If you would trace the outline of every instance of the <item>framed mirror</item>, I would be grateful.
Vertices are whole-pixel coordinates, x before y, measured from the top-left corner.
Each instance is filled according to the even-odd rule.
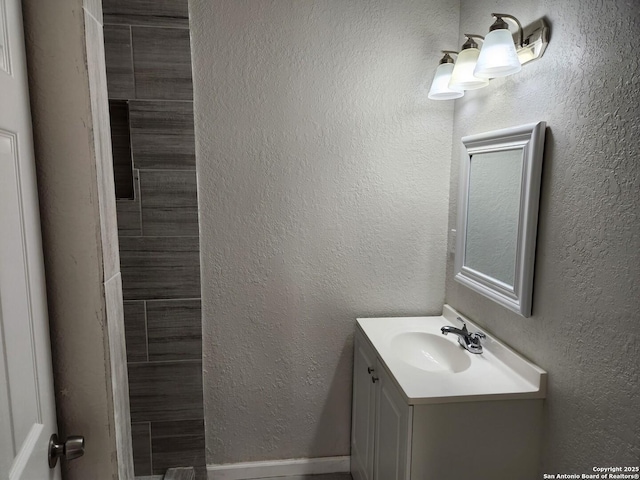
[[[546,122],[539,122],[465,137],[461,140],[464,145],[460,174],[456,255],[455,260],[455,280],[527,318],[531,315],[533,281],[539,198]]]

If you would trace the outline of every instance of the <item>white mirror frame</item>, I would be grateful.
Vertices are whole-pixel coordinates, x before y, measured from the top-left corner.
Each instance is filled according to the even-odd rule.
[[[457,237],[455,261],[455,280],[517,313],[525,317],[531,316],[534,268],[541,176],[546,122],[539,122],[480,134],[463,137],[462,141],[464,146],[461,166],[459,192]],[[465,265],[469,182],[471,159],[474,154],[520,149],[524,150],[518,222],[514,285],[512,286]]]

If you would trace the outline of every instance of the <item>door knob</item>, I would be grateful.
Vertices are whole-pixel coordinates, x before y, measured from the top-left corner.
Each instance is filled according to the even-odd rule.
[[[55,433],[50,437],[49,446],[48,459],[50,468],[54,468],[56,465],[59,458],[63,457],[67,460],[71,460],[80,457],[84,455],[84,445],[85,441],[83,436],[69,436],[62,444]]]

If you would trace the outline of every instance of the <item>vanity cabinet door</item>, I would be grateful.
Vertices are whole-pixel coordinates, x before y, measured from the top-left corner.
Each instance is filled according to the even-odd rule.
[[[354,350],[354,370],[353,387],[351,453],[351,472],[354,480],[374,480],[373,471],[373,458],[374,454],[376,385],[373,380],[375,378],[376,358],[375,352],[361,336],[360,332],[356,331]]]
[[[376,433],[374,461],[374,480],[410,480],[410,466],[412,407],[407,404],[383,366],[379,361],[376,370],[378,381],[376,405],[377,409],[376,416]]]

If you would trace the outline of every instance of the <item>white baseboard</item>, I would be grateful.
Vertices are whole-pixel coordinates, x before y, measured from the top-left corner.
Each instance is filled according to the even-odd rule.
[[[345,455],[340,457],[327,457],[254,462],[248,462],[232,464],[207,465],[207,474],[208,480],[245,480],[266,478],[336,473],[346,473],[350,471],[350,457]]]

